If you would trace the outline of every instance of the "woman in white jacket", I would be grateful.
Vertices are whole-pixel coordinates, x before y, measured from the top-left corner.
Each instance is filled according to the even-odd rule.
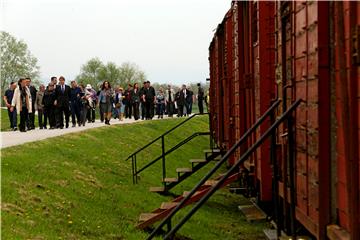
[[[25,125],[29,113],[32,113],[32,101],[30,91],[28,87],[26,85],[26,79],[20,79],[18,83],[18,87],[14,90],[14,94],[11,105],[10,112],[14,111],[14,107],[16,108],[17,114],[20,114],[20,119],[19,130],[22,132],[26,132]]]

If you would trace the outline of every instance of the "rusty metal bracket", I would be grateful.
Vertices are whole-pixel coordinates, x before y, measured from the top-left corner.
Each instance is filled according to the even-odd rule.
[[[353,65],[359,66],[360,64],[360,25],[355,25],[352,31],[352,55]]]

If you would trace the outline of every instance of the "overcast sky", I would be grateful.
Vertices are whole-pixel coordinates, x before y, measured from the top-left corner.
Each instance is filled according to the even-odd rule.
[[[81,65],[93,57],[99,57],[104,63],[111,61],[119,65],[127,60],[139,65],[146,73],[149,80],[153,82],[180,84],[184,83],[204,81],[209,76],[208,63],[208,47],[213,35],[213,31],[221,21],[231,4],[231,0],[66,0],[0,0],[1,8],[1,29],[26,42],[31,52],[38,58],[41,71],[41,80],[47,80],[52,76],[64,75],[67,80],[75,79],[80,70]]]

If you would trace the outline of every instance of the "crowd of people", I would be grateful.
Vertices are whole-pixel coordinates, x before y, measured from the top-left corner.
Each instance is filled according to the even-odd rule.
[[[22,78],[17,82],[11,82],[9,89],[5,91],[3,98],[8,110],[8,114],[10,122],[10,128],[15,131],[19,129],[22,133],[30,130],[35,129],[35,113],[37,110],[38,116],[38,124],[40,129],[58,129],[68,128],[71,116],[72,127],[83,126],[87,123],[91,123],[95,122],[96,114],[96,108],[99,107],[100,117],[101,121],[110,126],[110,120],[113,118],[123,121],[124,118],[148,120],[152,119],[156,114],[158,118],[163,118],[164,114],[172,117],[175,115],[179,117],[188,116],[192,113],[192,108],[193,102],[197,99],[200,114],[204,113],[204,100],[207,105],[207,100],[203,88],[198,83],[198,91],[196,95],[184,84],[176,93],[169,84],[166,90],[160,87],[156,92],[150,81],[145,81],[140,88],[139,83],[129,84],[125,90],[121,87],[115,87],[114,89],[108,81],[104,81],[97,91],[90,84],[84,85],[72,80],[70,86],[65,83],[65,79],[62,75],[58,81],[57,77],[52,77],[48,86],[40,85],[38,89],[32,85],[30,78]],[[16,124],[20,115],[20,124]]]

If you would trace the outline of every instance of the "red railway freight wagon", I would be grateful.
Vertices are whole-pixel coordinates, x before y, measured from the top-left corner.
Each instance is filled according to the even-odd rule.
[[[277,200],[280,208],[277,224],[279,228],[294,234],[295,226],[302,226],[318,239],[360,239],[360,224],[359,220],[360,204],[359,194],[360,179],[359,175],[360,167],[359,147],[360,137],[360,76],[359,72],[360,60],[360,2],[264,2],[260,1],[252,2],[233,1],[231,8],[218,28],[210,47],[210,80],[212,127],[217,144],[225,150],[229,149],[244,133],[268,108],[274,99],[282,99],[282,104],[277,113],[281,114],[297,99],[305,100],[295,112],[294,141],[289,141],[288,136],[289,129],[285,123],[278,128],[275,150],[277,154],[276,162],[280,169],[276,179],[279,192],[274,192],[272,170],[269,141],[265,142],[250,159],[250,163],[254,165],[255,187],[259,201]],[[249,141],[237,151],[230,163],[236,161],[245,150],[268,129],[270,122],[265,122]]]
[[[331,28],[332,29],[331,38],[334,43],[331,55],[333,69],[330,74],[331,86],[331,93],[336,96],[331,99],[332,120],[331,131],[332,136],[331,167],[330,183],[332,191],[331,194],[331,206],[330,221],[337,224],[328,227],[328,237],[331,239],[339,239],[339,236],[347,237],[353,239],[360,239],[360,199],[359,195],[360,189],[360,175],[359,177],[360,159],[359,155],[360,147],[360,120],[359,116],[360,112],[360,2],[355,2],[345,1],[343,2],[334,2],[330,4]]]

